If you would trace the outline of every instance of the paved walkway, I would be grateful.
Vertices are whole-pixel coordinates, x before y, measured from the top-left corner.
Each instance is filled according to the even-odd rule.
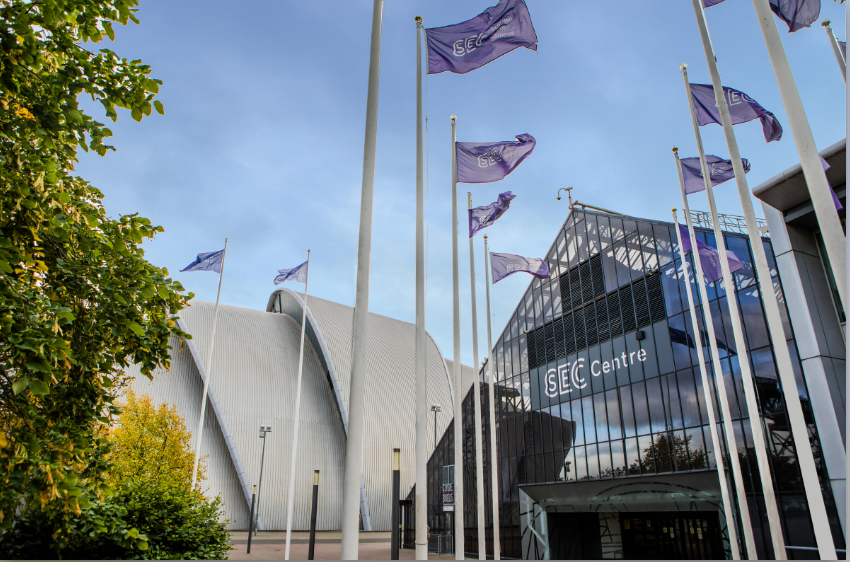
[[[250,555],[246,552],[248,536],[247,531],[233,531],[231,535],[234,550],[230,551],[229,558],[233,560],[284,560],[286,535],[286,531],[260,531],[252,540]],[[390,532],[361,532],[359,543],[359,560],[390,560]],[[316,534],[315,560],[339,560],[341,555],[341,531],[321,531]],[[293,531],[290,549],[290,560],[306,560],[309,546],[309,532],[301,531]],[[400,549],[400,560],[415,560],[414,549]],[[454,555],[438,555],[430,552],[429,559],[438,560],[454,560]]]

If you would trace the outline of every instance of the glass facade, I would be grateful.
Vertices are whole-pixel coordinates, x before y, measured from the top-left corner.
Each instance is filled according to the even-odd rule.
[[[533,557],[522,546],[520,491],[545,485],[547,491],[594,481],[641,478],[648,475],[717,474],[695,343],[705,343],[704,323],[696,337],[691,326],[674,225],[613,215],[573,211],[559,231],[546,257],[551,272],[550,279],[533,279],[494,346],[497,380],[495,388],[502,555],[507,558]],[[746,265],[735,274],[735,291],[731,296],[719,281],[707,287],[718,348],[737,441],[759,558],[773,558],[739,363],[729,317],[730,298],[740,310],[763,423],[786,543],[795,546],[815,546],[808,510],[753,265],[747,236],[726,232],[725,243]],[[763,239],[776,292],[779,296],[787,343],[793,362],[837,547],[845,548],[825,469],[798,356],[769,239]],[[466,552],[477,552],[472,389],[463,404]],[[453,431],[450,425],[429,463],[429,524],[432,533],[451,533],[437,492],[442,466],[453,464]],[[492,540],[488,417],[483,414],[487,536],[488,545]],[[716,247],[712,232],[697,230],[698,238]],[[487,385],[482,383],[482,408],[488,408]],[[721,421],[716,391],[712,386],[717,421]],[[789,551],[789,557],[807,557],[805,551]],[[698,303],[697,285],[690,282]],[[700,306],[696,314],[704,322]],[[723,455],[731,454],[723,443]]]

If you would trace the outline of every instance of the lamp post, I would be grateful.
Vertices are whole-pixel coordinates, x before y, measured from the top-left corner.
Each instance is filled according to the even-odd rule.
[[[400,512],[400,449],[394,447],[392,461],[392,494],[391,523],[391,560],[399,560]]]
[[[254,536],[256,536],[258,532],[259,506],[260,495],[261,489],[265,447],[266,441],[265,442],[266,434],[272,431],[272,426],[260,426],[259,436],[263,441],[259,479],[257,491],[256,522],[254,528]]]
[[[314,473],[313,488],[311,516],[308,555],[308,560],[313,560],[314,558],[315,541],[316,537],[317,511],[319,484],[320,471],[315,469]]]
[[[251,505],[251,511],[249,519],[249,528],[247,549],[247,553],[250,554],[251,548],[251,541],[253,528],[253,524],[254,518],[253,518],[256,499],[257,489],[257,484],[253,485]]]
[[[437,413],[441,412],[441,406],[438,404],[432,404],[430,409],[434,414],[435,421],[434,426],[434,449],[436,452],[437,442]]]

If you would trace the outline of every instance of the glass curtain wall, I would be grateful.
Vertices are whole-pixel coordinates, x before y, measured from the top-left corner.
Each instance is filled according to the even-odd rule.
[[[679,472],[716,470],[696,350],[697,341],[707,347],[702,310],[698,307],[701,334],[693,334],[674,225],[628,217],[572,211],[546,256],[551,274],[550,279],[533,279],[495,344],[497,383],[495,387],[502,555],[509,558],[521,558],[519,486],[623,478]],[[816,546],[757,283],[747,237],[725,232],[725,244],[746,264],[735,275],[734,303],[740,309],[769,452],[787,545]],[[729,319],[730,296],[718,281],[707,288],[733,424],[760,558],[773,557],[737,353]],[[837,546],[843,549],[843,540],[823,460],[770,242],[764,238],[775,292],[779,297],[784,326]],[[464,401],[465,508],[466,550],[477,552],[472,389]],[[454,464],[450,426],[429,465],[429,486],[443,465]],[[492,506],[490,501],[489,432],[484,415],[484,442],[487,540],[492,541]],[[441,526],[436,493],[429,495],[429,521],[432,534]],[[713,233],[697,230],[698,238],[716,248]],[[486,384],[481,384],[483,410],[488,408]],[[710,388],[717,409],[716,388]],[[696,284],[690,284],[699,303]]]

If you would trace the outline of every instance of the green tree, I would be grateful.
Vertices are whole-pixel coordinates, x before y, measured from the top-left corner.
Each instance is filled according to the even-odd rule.
[[[659,434],[650,446],[643,450],[641,459],[632,463],[627,471],[632,474],[676,471],[695,470],[708,468],[707,456],[704,447],[693,447],[691,443],[692,437],[688,435],[684,436],[673,434]]]
[[[73,173],[78,148],[104,155],[112,148],[103,142],[112,132],[80,109],[77,96],[85,94],[103,106],[106,116],[116,121],[119,108],[126,108],[137,122],[163,106],[153,99],[161,82],[150,78],[150,68],[138,60],[124,59],[108,49],[94,50],[94,44],[114,36],[113,24],[135,22],[136,0],[0,0],[0,468],[0,528],[9,529],[21,506],[59,512],[42,533],[59,541],[70,532],[72,516],[110,492],[105,482],[107,439],[97,433],[97,423],[106,423],[119,411],[113,403],[114,386],[121,382],[124,368],[135,362],[148,377],[154,368],[169,366],[169,339],[172,332],[188,338],[174,325],[174,316],[193,295],[182,294],[182,286],[168,277],[168,272],[145,261],[141,243],[164,229],[135,214],[111,218],[102,206],[103,193]]]

